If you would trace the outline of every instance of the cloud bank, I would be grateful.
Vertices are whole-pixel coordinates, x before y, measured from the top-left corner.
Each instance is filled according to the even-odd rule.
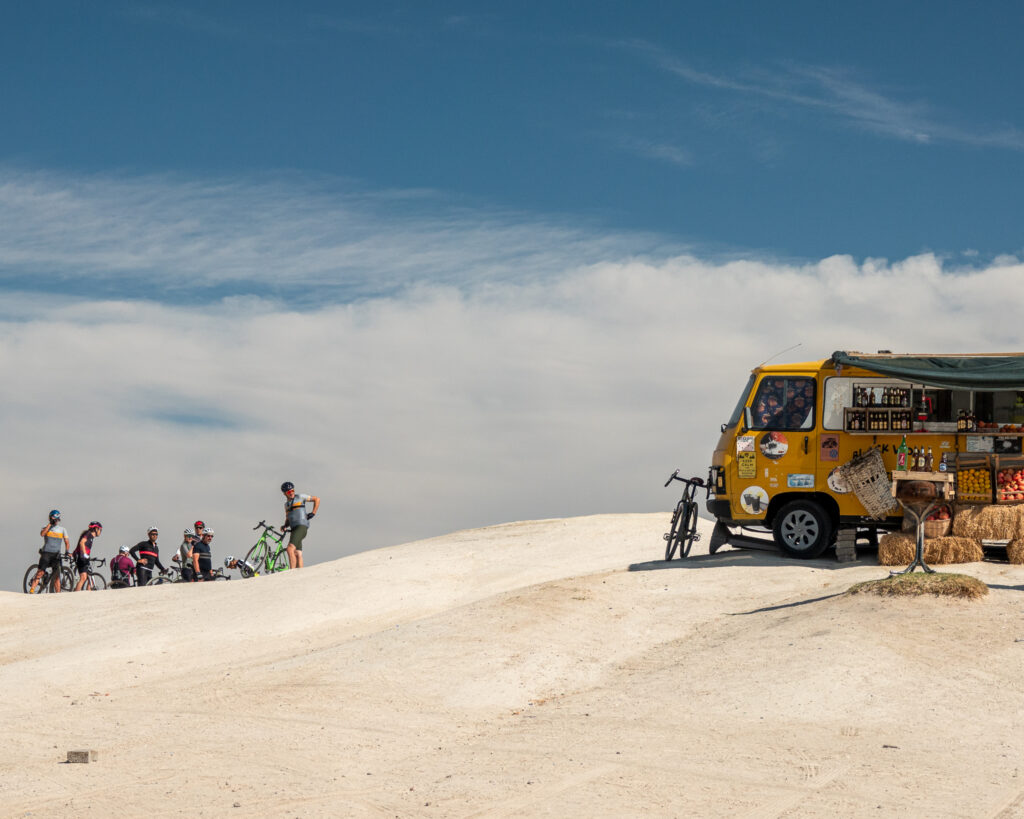
[[[77,180],[62,188],[53,177],[16,174],[0,181],[0,371],[6,390],[0,413],[4,450],[2,511],[13,535],[0,560],[3,588],[14,589],[31,559],[48,509],[58,507],[74,536],[90,518],[107,524],[98,553],[141,540],[148,524],[160,526],[168,553],[198,516],[216,527],[215,555],[245,552],[257,520],[284,518],[278,484],[287,479],[324,500],[308,542],[310,562],[449,531],[511,520],[612,512],[669,510],[674,500],[661,485],[673,468],[703,475],[719,432],[751,368],[785,347],[802,344],[781,360],[821,359],[837,349],[969,352],[1020,349],[1012,319],[1024,309],[1023,266],[1010,257],[966,270],[929,254],[891,263],[838,256],[797,265],[754,259],[724,260],[665,250],[668,241],[450,208],[443,214],[430,196],[342,194],[271,184],[200,185],[163,180]]]

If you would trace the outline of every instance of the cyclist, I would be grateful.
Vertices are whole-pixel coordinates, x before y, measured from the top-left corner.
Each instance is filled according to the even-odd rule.
[[[294,484],[288,480],[281,485],[281,490],[285,497],[286,521],[281,531],[291,531],[287,548],[290,569],[303,568],[303,557],[302,553],[303,541],[307,533],[309,522],[317,513],[320,503],[319,497],[305,494],[296,494]],[[313,510],[307,514],[305,505],[309,502],[313,502]]]
[[[59,524],[61,520],[61,512],[55,509],[49,512],[49,523],[40,530],[43,538],[43,546],[39,553],[38,570],[31,584],[31,592],[35,592],[36,587],[46,572],[47,568],[51,568],[58,579],[60,574],[60,559],[61,545],[63,544],[65,553],[69,553],[70,545],[66,530]],[[54,585],[54,592],[60,592],[60,584],[59,579]]]
[[[154,564],[162,572],[166,570],[159,558],[159,549],[157,542],[159,532],[157,527],[151,526],[147,531],[147,540],[140,542],[130,549],[129,555],[136,560],[136,577],[137,585],[142,586],[147,585],[151,578]]]
[[[205,528],[199,542],[193,545],[192,554],[192,566],[195,574],[192,581],[201,581],[209,578],[209,575],[212,570],[211,548],[210,544],[214,536],[214,530],[211,528]]]
[[[100,535],[102,531],[102,523],[93,520],[80,536],[74,554],[79,575],[74,591],[78,591],[83,589],[87,580],[90,566],[89,560],[94,538]]]
[[[183,535],[183,541],[176,552],[171,559],[181,564],[181,575],[183,581],[190,582],[194,580],[194,572],[192,566],[193,549],[196,538],[196,534],[193,528],[185,528]]]
[[[129,547],[123,544],[119,549],[119,553],[110,561],[111,579],[111,588],[123,588],[131,585],[131,580],[135,571],[135,565],[129,555]]]
[[[193,525],[195,537],[195,542],[199,542],[201,540],[203,533],[205,529],[205,523],[201,520],[196,520]]]

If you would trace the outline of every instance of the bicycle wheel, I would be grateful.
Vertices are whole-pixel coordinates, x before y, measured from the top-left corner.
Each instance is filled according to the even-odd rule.
[[[267,556],[267,545],[265,539],[261,538],[246,555],[245,559],[259,571],[264,569]]]
[[[60,572],[61,591],[73,591],[77,583],[77,579],[74,573],[70,569],[64,568]]]
[[[106,581],[102,574],[95,572],[89,572],[86,588],[90,590],[105,590],[107,586]]]
[[[693,543],[696,538],[697,514],[697,507],[695,503],[689,502],[685,522],[680,528],[679,553],[680,559],[687,557],[689,554]]]
[[[663,536],[666,541],[665,560],[670,561],[675,555],[678,545],[678,536],[681,520],[682,522],[685,505],[685,501],[681,500],[677,505],[672,517],[669,532]]]
[[[45,575],[39,582],[33,592],[31,585],[38,571],[38,564],[32,564],[27,570],[23,580],[23,592],[31,594],[34,593],[42,593],[42,586],[46,580]]]

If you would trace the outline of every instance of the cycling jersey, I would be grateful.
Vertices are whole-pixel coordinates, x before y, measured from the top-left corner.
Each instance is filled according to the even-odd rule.
[[[130,549],[129,555],[137,561],[142,557],[147,561],[147,565],[151,567],[155,565],[162,571],[166,570],[159,558],[159,549],[157,544],[147,539],[147,540],[140,542]]]
[[[296,493],[290,500],[286,498],[285,503],[288,527],[304,526],[308,525],[308,521],[305,504],[313,498],[309,495]]]
[[[92,534],[87,531],[80,537],[79,542],[74,551],[74,555],[77,557],[84,557],[88,558],[91,554],[92,545],[94,538]]]
[[[199,572],[203,574],[209,573],[212,569],[211,554],[211,549],[209,544],[201,541],[193,546],[193,554],[198,557],[198,562]]]
[[[59,553],[63,544],[67,537],[67,532],[63,527],[55,525],[50,527],[49,531],[44,536],[44,543],[42,548],[42,552],[49,553]]]

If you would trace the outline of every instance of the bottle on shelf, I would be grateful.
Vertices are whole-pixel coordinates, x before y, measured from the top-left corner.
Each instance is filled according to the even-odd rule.
[[[938,468],[940,472],[944,472],[948,471],[948,466],[947,453],[942,453],[941,459]]]
[[[909,452],[906,441],[906,436],[904,435],[900,444],[897,449],[896,468],[897,471],[908,471],[908,464]]]
[[[924,471],[929,472],[934,471],[934,460],[933,449],[929,446],[925,459],[925,467]]]

